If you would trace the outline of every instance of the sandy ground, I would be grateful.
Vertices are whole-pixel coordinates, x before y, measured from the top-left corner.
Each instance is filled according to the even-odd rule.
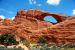
[[[18,45],[6,46],[8,47],[6,48],[14,48],[16,46],[16,48],[20,47],[24,49],[25,50],[29,50],[28,47],[24,46],[26,45],[20,44]]]

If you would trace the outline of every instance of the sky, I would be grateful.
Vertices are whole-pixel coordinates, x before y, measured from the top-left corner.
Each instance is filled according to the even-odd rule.
[[[31,8],[35,9],[39,9],[45,11],[51,12],[62,13],[66,15],[71,16],[75,15],[75,0],[0,0],[0,17],[4,19],[5,18],[12,18],[13,19],[15,17],[16,13],[19,9],[26,9],[27,10]],[[45,20],[53,22],[56,22],[56,20],[52,17],[48,16],[43,19]]]

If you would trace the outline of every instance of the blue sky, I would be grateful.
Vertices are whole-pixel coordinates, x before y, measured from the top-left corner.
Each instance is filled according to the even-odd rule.
[[[5,18],[13,18],[16,14],[16,13],[18,10],[23,8],[24,9],[28,10],[28,9],[32,8],[36,9],[36,8],[46,11],[51,12],[62,13],[66,15],[71,16],[75,15],[75,0],[0,0],[0,17]],[[50,20],[55,22],[55,20],[53,18],[47,17],[44,19],[49,21]]]

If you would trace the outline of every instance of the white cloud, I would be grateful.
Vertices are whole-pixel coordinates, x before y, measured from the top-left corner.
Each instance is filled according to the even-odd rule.
[[[0,14],[0,18],[5,19],[5,16],[1,15]]]
[[[59,4],[61,0],[47,0],[47,3],[53,5],[59,5]]]
[[[29,3],[32,4],[36,4],[36,1],[34,0],[29,0]]]
[[[36,1],[37,0],[29,0],[29,4],[35,4],[35,5],[40,7],[42,4],[38,4]]]
[[[33,4],[36,4],[36,1],[34,1]]]
[[[29,0],[29,3],[32,4],[32,0]]]
[[[12,20],[16,18],[14,17],[11,18]]]
[[[38,7],[43,6],[41,4],[37,4],[37,6],[40,6]]]
[[[75,14],[75,8],[72,13],[74,16]]]
[[[5,19],[5,16],[4,15],[0,15],[0,18]],[[12,20],[16,18],[14,17],[13,17],[9,19],[11,19]]]

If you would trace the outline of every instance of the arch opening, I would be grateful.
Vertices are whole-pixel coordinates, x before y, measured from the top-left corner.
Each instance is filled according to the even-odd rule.
[[[53,16],[46,16],[42,19],[45,21],[49,22],[54,23],[54,24],[58,22]]]

